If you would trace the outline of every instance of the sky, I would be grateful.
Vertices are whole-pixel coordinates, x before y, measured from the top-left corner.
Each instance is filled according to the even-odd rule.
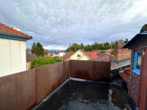
[[[40,42],[45,49],[52,49],[63,50],[67,48],[69,44],[76,43],[91,44],[95,42],[101,43],[105,42],[109,42],[121,39],[125,40],[127,38],[130,40],[135,34],[139,33],[141,27],[145,24],[147,24],[147,0],[0,0],[0,22],[9,26],[15,26],[21,29],[21,31],[33,37],[32,40],[27,41],[27,48],[31,48],[33,42]]]

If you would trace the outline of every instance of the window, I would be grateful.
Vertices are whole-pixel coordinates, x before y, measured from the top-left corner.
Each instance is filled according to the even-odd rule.
[[[80,54],[78,54],[77,57],[80,57]]]
[[[140,75],[141,61],[142,51],[134,51],[134,55],[133,66],[133,70],[132,71],[139,75]]]

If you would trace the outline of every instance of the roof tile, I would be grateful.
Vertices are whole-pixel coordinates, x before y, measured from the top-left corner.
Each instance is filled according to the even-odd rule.
[[[5,25],[5,24],[0,23],[0,33],[2,34],[16,36],[14,37],[19,36],[29,39],[30,39],[33,37],[26,34],[16,30],[10,27]]]

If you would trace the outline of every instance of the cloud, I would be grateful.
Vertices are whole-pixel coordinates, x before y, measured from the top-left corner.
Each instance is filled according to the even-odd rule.
[[[24,32],[32,36],[33,36],[33,40],[27,41],[27,47],[31,47],[33,42],[41,42],[45,48],[52,49],[66,49],[69,43],[84,43],[84,44],[96,42],[108,42],[120,39],[125,39],[127,38],[131,39],[135,34],[139,32],[140,28],[146,23],[147,13],[146,14],[147,6],[147,0],[119,0],[121,1],[115,0],[77,0],[79,1],[71,0],[16,0],[10,1],[12,0],[0,0],[0,22],[10,26],[16,26],[20,28]]]

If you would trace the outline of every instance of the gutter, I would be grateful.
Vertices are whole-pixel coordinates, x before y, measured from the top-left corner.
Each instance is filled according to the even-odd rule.
[[[26,40],[32,39],[32,36],[28,37],[26,37],[19,35],[13,34],[2,32],[0,32],[0,35],[3,35],[13,37],[24,39],[28,39]]]

